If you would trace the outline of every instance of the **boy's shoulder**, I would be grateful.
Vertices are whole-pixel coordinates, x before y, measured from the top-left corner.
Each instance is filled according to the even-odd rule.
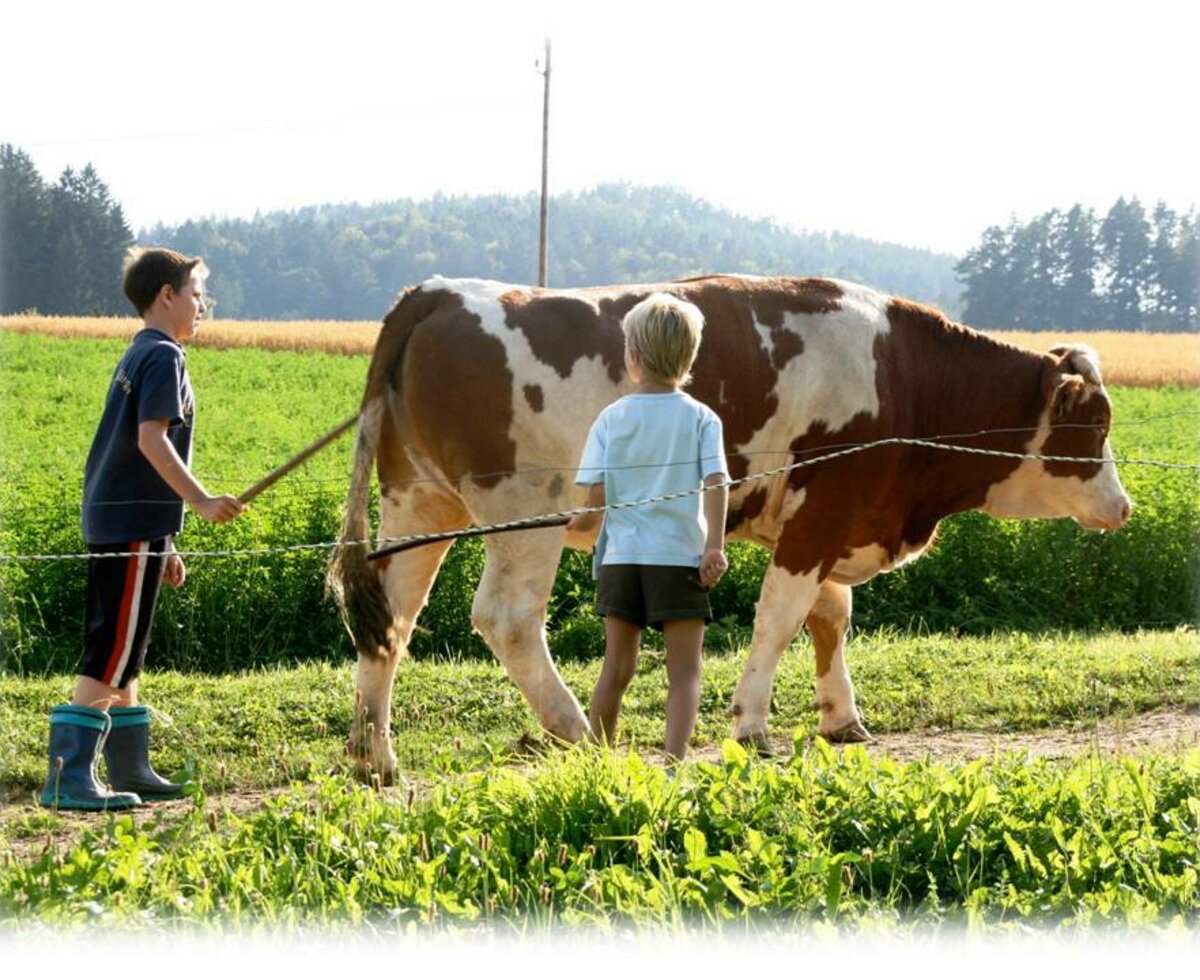
[[[125,359],[160,363],[171,362],[184,362],[187,357],[183,347],[166,334],[152,328],[143,328],[132,337],[123,355]]]
[[[704,420],[720,422],[720,418],[716,411],[705,403],[698,400],[686,392],[680,392],[691,411]]]

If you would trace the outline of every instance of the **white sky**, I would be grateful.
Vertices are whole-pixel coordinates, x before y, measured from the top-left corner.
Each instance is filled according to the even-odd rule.
[[[1105,211],[1120,194],[1185,210],[1200,199],[1196,6],[1183,0],[1141,0],[1121,5],[1026,0],[760,3],[559,2],[283,3],[213,0],[187,5],[146,2],[62,3],[19,0],[0,11],[0,139],[27,150],[48,180],[67,166],[93,162],[136,228],[209,214],[237,215],[327,202],[538,190],[540,179],[541,78],[534,68],[544,34],[552,36],[551,193],[588,188],[600,182],[670,183],[732,210],[814,230],[836,230],[958,253],[976,243],[985,226],[1079,202]]]

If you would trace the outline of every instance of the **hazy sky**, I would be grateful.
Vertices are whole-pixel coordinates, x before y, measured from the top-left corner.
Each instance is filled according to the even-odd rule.
[[[1180,0],[1127,3],[996,2],[780,3],[535,2],[297,3],[209,0],[192,5],[139,2],[41,3],[19,0],[0,12],[0,138],[26,149],[49,180],[65,166],[93,162],[136,228],[203,215],[234,215],[334,201],[372,201],[444,193],[527,192],[540,186],[541,80],[535,66],[545,34],[552,36],[551,193],[613,181],[674,184],[724,207],[801,228],[831,230],[959,252],[975,243],[984,227],[1078,201],[1104,211],[1121,194],[1185,209],[1200,200],[1196,15]]]

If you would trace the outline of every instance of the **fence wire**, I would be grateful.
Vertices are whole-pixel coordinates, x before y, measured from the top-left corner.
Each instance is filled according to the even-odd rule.
[[[189,558],[230,558],[321,551],[362,546],[384,548],[389,546],[515,530],[525,526],[587,514],[639,507],[702,494],[717,489],[727,489],[878,448],[892,446],[910,446],[975,455],[1023,460],[1099,465],[1136,465],[1183,472],[1200,472],[1200,464],[1133,458],[1101,458],[1022,453],[965,446],[938,441],[942,439],[971,437],[1015,431],[1037,431],[1033,429],[1014,430],[981,430],[975,433],[927,438],[894,437],[864,443],[846,444],[834,451],[721,483],[634,501],[618,502],[599,507],[582,507],[491,524],[472,526],[448,533],[444,531],[388,538],[296,544],[261,548],[146,553],[134,552],[106,552],[100,556],[89,552],[69,554],[0,554],[0,563],[90,560],[96,558],[165,557],[173,554]],[[794,456],[800,452],[788,450],[770,454]],[[554,468],[554,472],[578,472],[578,468]],[[531,471],[525,470],[494,475],[514,475]],[[757,452],[731,455],[764,455],[769,453]],[[693,466],[697,461],[684,461]]]

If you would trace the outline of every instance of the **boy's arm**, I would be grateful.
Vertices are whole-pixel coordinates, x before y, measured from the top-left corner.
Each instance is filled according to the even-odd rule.
[[[728,568],[728,563],[724,553],[725,529],[728,501],[728,477],[722,473],[714,473],[704,479],[704,486],[718,488],[705,491],[703,505],[708,530],[704,554],[701,559],[700,574],[702,584],[707,588],[716,584]]]
[[[232,519],[244,510],[245,505],[235,497],[226,495],[212,496],[194,477],[174,447],[167,438],[168,421],[164,419],[153,419],[140,422],[138,428],[138,447],[164,482],[203,518],[214,523],[224,523]]]
[[[599,522],[604,515],[601,513],[578,514],[571,518],[567,525],[567,530],[585,532],[592,530]],[[605,487],[603,482],[589,485],[583,506],[590,507],[604,507],[606,503]]]

